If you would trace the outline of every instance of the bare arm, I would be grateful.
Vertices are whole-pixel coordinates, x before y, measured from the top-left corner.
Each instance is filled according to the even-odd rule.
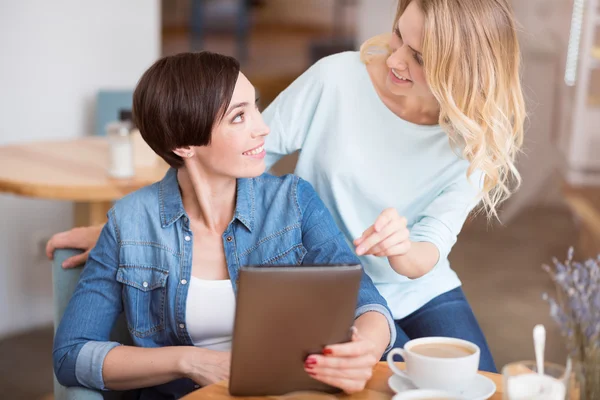
[[[357,255],[364,255],[387,256],[391,267],[398,273],[412,279],[419,278],[433,269],[440,257],[440,253],[436,245],[427,241],[419,242],[411,241],[406,219],[398,214],[396,210],[391,207],[382,212],[375,222],[358,238],[353,242],[357,247]]]
[[[439,257],[439,250],[434,244],[427,242],[411,242],[409,251],[407,253],[394,256],[389,256],[388,260],[392,268],[398,273],[412,279],[415,279],[422,276],[431,271],[438,261]]]
[[[372,352],[375,358],[376,363],[381,357],[390,343],[390,332],[387,319],[380,313],[376,312],[368,312],[363,314],[355,320],[355,325],[361,337],[371,342],[374,346]]]
[[[201,385],[208,385],[229,378],[230,353],[215,351],[189,346],[174,346],[159,348],[141,348],[129,346],[119,346],[109,351],[104,361],[102,374],[106,387],[112,390],[125,390],[158,385],[182,378],[189,378]]]

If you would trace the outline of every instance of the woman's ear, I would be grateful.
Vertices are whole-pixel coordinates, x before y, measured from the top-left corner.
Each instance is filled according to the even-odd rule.
[[[182,148],[177,148],[173,150],[173,153],[184,159],[193,157],[195,153],[191,147],[180,147]]]

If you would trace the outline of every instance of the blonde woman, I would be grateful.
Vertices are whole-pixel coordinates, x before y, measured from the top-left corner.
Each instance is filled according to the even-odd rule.
[[[498,204],[510,194],[520,177],[513,162],[523,139],[524,104],[519,78],[520,56],[513,15],[507,0],[400,0],[391,34],[376,37],[363,44],[359,53],[351,52],[331,56],[314,65],[277,98],[263,114],[273,131],[268,146],[267,166],[273,165],[280,156],[301,150],[295,172],[313,184],[349,241],[353,242],[364,266],[393,312],[398,334],[395,347],[400,347],[410,339],[426,336],[453,336],[473,341],[482,348],[480,369],[495,372],[494,363],[483,334],[460,287],[460,280],[449,266],[448,255],[467,216],[477,204],[495,218]]]
[[[409,339],[426,336],[452,336],[469,340],[481,346],[481,370],[495,371],[494,363],[483,334],[461,289],[461,282],[448,263],[448,255],[467,216],[476,207],[495,218],[498,205],[510,195],[521,180],[513,162],[523,139],[524,104],[519,78],[520,55],[512,11],[507,0],[400,0],[391,34],[377,36],[363,44],[360,52],[348,52],[325,58],[306,71],[267,108],[263,117],[272,130],[267,146],[266,164],[269,168],[282,156],[301,149],[296,173],[313,184],[349,242],[354,244],[364,266],[392,311],[398,333],[395,347],[401,347]],[[76,246],[87,249],[95,242],[99,228],[89,228],[57,234],[49,243],[48,249]],[[324,381],[336,378],[336,372],[325,358],[312,367],[313,376]]]

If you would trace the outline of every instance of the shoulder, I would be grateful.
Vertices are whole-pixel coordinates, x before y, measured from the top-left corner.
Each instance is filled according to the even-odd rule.
[[[325,57],[316,62],[307,72],[312,74],[318,80],[327,82],[336,81],[342,78],[342,79],[351,75],[360,73],[365,70],[365,66],[360,59],[360,53],[355,51],[346,51]]]
[[[115,203],[112,209],[112,214],[116,221],[113,221],[120,225],[127,220],[133,220],[135,216],[140,215],[147,216],[149,213],[158,215],[159,201],[159,183],[157,183],[144,187],[127,195],[115,202]]]
[[[265,172],[263,175],[253,178],[256,201],[273,206],[275,203],[293,205],[302,213],[307,206],[315,197],[318,198],[315,190],[309,182],[293,174],[288,174],[280,176],[276,176]]]
[[[322,72],[332,72],[330,71],[340,73],[343,66],[346,69],[351,68],[353,69],[361,66],[364,67],[364,65],[360,59],[360,53],[356,51],[348,51],[344,52],[338,53],[322,58],[314,64],[314,67]]]
[[[268,202],[270,203],[274,201],[282,201],[286,199],[295,197],[298,187],[299,177],[292,174],[288,174],[280,176],[273,175],[269,173],[264,173],[258,177],[250,179],[253,184],[253,190],[255,193],[256,201]]]
[[[351,90],[355,92],[354,81],[361,79],[366,72],[366,67],[360,60],[360,54],[356,52],[343,52],[326,57],[318,61],[310,67],[300,76],[291,83],[263,112],[263,116],[268,123],[275,119],[275,115],[282,112],[286,113],[285,120],[289,123],[297,115],[301,120],[296,122],[302,124],[303,119],[308,119],[312,117],[318,105],[324,100],[324,104],[334,104],[337,97],[341,94]],[[322,108],[326,110],[329,106]]]

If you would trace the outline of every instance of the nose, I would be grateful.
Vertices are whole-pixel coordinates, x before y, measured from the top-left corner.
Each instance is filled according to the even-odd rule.
[[[260,112],[257,112],[256,124],[252,132],[252,137],[255,138],[266,136],[270,133],[270,129],[266,123],[264,121]]]
[[[408,64],[405,60],[405,56],[403,53],[403,48],[401,47],[392,52],[392,54],[387,58],[386,62],[387,68],[392,68],[400,71],[404,71],[408,68]]]

